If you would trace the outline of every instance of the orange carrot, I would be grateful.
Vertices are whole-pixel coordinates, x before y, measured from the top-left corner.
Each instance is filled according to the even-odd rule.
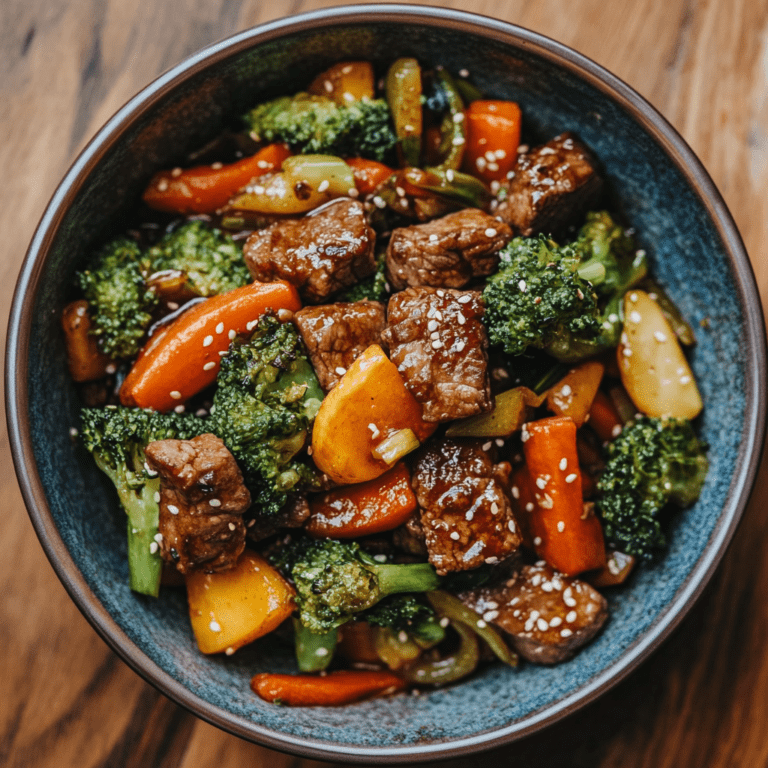
[[[405,522],[416,508],[417,502],[410,484],[410,473],[404,463],[400,462],[384,474],[367,482],[335,489],[313,499],[310,503],[311,515],[305,529],[313,536],[339,538],[349,538],[377,533],[393,529]]]
[[[254,321],[268,309],[297,311],[301,306],[297,291],[292,285],[280,281],[268,284],[255,282],[224,294],[212,297],[194,306],[149,340],[124,381],[120,391],[121,402],[126,405],[165,411],[177,406],[212,383],[216,378],[222,353],[228,349],[230,337],[250,330]]]
[[[406,687],[405,681],[388,671],[354,671],[335,671],[325,676],[261,673],[254,676],[251,681],[251,689],[264,700],[291,706],[336,706],[354,702],[366,698],[402,690]]]
[[[99,349],[96,337],[90,333],[92,325],[88,312],[88,302],[84,300],[77,300],[66,305],[63,310],[61,321],[64,332],[68,367],[72,379],[77,382],[84,382],[96,380],[105,377],[112,360]]]
[[[503,180],[515,165],[520,138],[521,122],[521,112],[517,103],[506,101],[473,101],[466,111],[467,126],[466,147],[463,162],[463,169],[487,182]]]
[[[583,501],[582,480],[576,445],[576,425],[570,417],[551,417],[526,424],[523,429],[524,451],[533,486],[537,506],[531,517],[531,529],[537,554],[555,569],[569,576],[603,566],[605,562],[605,549],[600,521],[592,514],[586,514]]]
[[[610,398],[601,391],[598,391],[592,403],[589,413],[589,424],[594,430],[602,441],[607,442],[617,437],[621,430],[622,426],[622,422]]]
[[[391,176],[395,171],[387,166],[376,161],[362,158],[349,158],[344,161],[352,168],[355,180],[355,184],[358,191],[364,195],[369,194],[375,191],[381,183]]]
[[[254,179],[272,171],[279,170],[284,160],[292,154],[284,144],[272,144],[260,150],[254,155],[228,165],[215,164],[195,167],[184,170],[177,169],[160,171],[154,175],[144,193],[143,198],[147,205],[158,210],[183,214],[199,214],[212,213],[226,205],[230,198]]]

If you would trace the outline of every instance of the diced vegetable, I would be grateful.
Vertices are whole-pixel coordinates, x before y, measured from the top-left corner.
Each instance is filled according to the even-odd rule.
[[[374,75],[371,63],[366,61],[348,61],[335,64],[315,78],[307,89],[310,94],[329,97],[342,106],[346,106],[355,101],[374,99]]]
[[[142,198],[150,207],[167,212],[183,214],[210,214],[225,206],[232,196],[255,179],[280,168],[283,162],[292,152],[283,144],[272,144],[262,149],[254,155],[228,165],[215,164],[195,167],[181,171],[177,169],[158,172],[151,180]]]
[[[539,407],[544,399],[544,395],[538,395],[526,387],[517,387],[496,395],[494,409],[489,412],[480,414],[452,422],[445,431],[448,437],[508,437],[521,428],[527,417],[528,407]]]
[[[420,646],[405,633],[398,633],[387,627],[375,627],[374,642],[378,657],[392,670],[399,670],[408,663],[418,658],[422,650]]]
[[[442,170],[452,169],[457,170],[461,167],[466,145],[464,104],[452,78],[444,68],[437,68],[435,72],[435,78],[441,89],[447,105],[447,109],[442,121],[439,132],[440,136],[440,142],[436,149],[436,153],[439,159],[438,167]]]
[[[472,673],[479,663],[480,651],[477,635],[470,627],[460,621],[454,621],[453,628],[460,636],[460,645],[456,650],[446,657],[435,659],[428,657],[421,659],[408,667],[401,673],[408,682],[425,685],[443,685],[460,679]]]
[[[268,309],[297,311],[301,305],[296,289],[290,284],[280,281],[267,284],[256,282],[221,295],[210,298],[194,306],[152,337],[133,365],[120,390],[122,404],[165,411],[184,403],[187,399],[214,382],[219,368],[220,354],[228,349],[231,334],[241,334]]]
[[[322,677],[310,675],[294,675],[261,673],[254,676],[251,681],[251,689],[263,699],[272,703],[290,706],[339,706],[375,696],[393,693],[404,689],[406,684],[403,679],[387,671],[336,671]]]
[[[73,380],[77,382],[93,381],[104,377],[111,362],[111,358],[99,350],[96,337],[90,334],[92,325],[88,312],[88,302],[82,299],[70,303],[64,307],[61,321],[65,336],[68,369]]]
[[[381,460],[392,467],[399,459],[418,448],[420,443],[412,429],[405,428],[390,434],[375,447],[371,451],[374,458]]]
[[[325,397],[315,420],[312,442],[313,458],[317,466],[335,482],[342,484],[360,483],[380,476],[391,467],[386,461],[375,458],[372,452],[393,433],[403,429],[410,429],[421,443],[435,430],[437,425],[423,421],[421,406],[406,387],[396,367],[387,357],[379,345],[371,345],[350,367],[335,388]]]
[[[386,79],[386,97],[391,111],[396,133],[406,165],[417,166],[419,162],[423,124],[421,99],[422,93],[421,71],[417,60],[413,58],[400,58],[390,66]]]
[[[283,577],[258,554],[246,550],[233,570],[213,573],[194,572],[186,576],[190,618],[195,636],[201,652],[208,654],[233,651],[272,631],[294,611],[293,590]]]
[[[314,536],[338,538],[349,538],[377,533],[392,529],[404,523],[416,508],[417,504],[410,483],[410,474],[405,464],[399,463],[386,473],[365,483],[332,490],[311,500],[310,504],[311,514],[306,526],[307,532]]]
[[[385,164],[372,160],[361,158],[348,158],[344,161],[352,168],[355,184],[359,193],[363,195],[367,195],[372,193],[388,178],[392,175],[395,171]]]
[[[555,569],[569,576],[603,566],[605,562],[605,549],[600,521],[592,514],[586,514],[583,502],[582,481],[576,446],[576,426],[572,419],[565,417],[552,417],[526,424],[523,430],[523,446],[536,500],[536,508],[530,518],[531,531],[537,554]]]
[[[463,165],[464,171],[478,176],[487,182],[504,180],[516,163],[521,129],[521,110],[515,102],[503,101],[472,101],[466,112],[466,123],[467,139]]]
[[[614,405],[610,398],[600,390],[598,390],[590,408],[589,415],[589,425],[603,442],[607,442],[618,436],[622,428],[622,421],[618,414]]]
[[[691,370],[674,333],[658,304],[643,291],[633,289],[624,297],[624,330],[617,352],[618,363],[624,387],[637,408],[648,416],[693,419],[702,411],[703,403]]]
[[[587,419],[604,373],[604,365],[597,361],[587,361],[574,368],[557,384],[551,388],[547,394],[547,406],[556,416],[567,416],[573,419],[577,427],[582,426]]]

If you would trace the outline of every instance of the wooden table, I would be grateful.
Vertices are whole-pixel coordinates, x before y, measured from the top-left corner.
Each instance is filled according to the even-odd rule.
[[[59,583],[42,552],[26,514],[13,473],[6,439],[0,443],[0,534],[4,555],[0,563],[0,763],[10,768],[185,768],[330,765],[289,757],[240,740],[202,722],[164,698],[122,663],[86,623]],[[76,153],[120,105],[166,68],[205,45],[256,23],[336,3],[308,0],[262,2],[225,0],[4,0],[0,5],[0,166],[2,170],[0,296],[6,309],[24,252],[45,205]],[[486,763],[529,768],[758,766],[768,764],[768,556],[768,520],[762,503],[768,490],[768,462],[763,462],[754,497],[734,542],[707,592],[670,640],[635,673],[602,699],[548,730],[486,757],[440,763],[452,767]],[[650,100],[682,133],[710,171],[735,216],[751,256],[765,303],[768,289],[768,3],[757,0],[539,0],[478,0],[472,10],[518,23],[576,48],[617,74]],[[443,5],[468,8],[456,0]]]

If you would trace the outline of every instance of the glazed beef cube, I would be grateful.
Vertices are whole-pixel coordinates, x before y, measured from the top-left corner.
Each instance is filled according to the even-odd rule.
[[[464,286],[474,277],[490,275],[496,269],[499,260],[498,253],[512,237],[510,226],[477,209],[465,209],[428,222],[394,230],[387,249],[386,266],[388,281],[398,290],[408,286],[425,286],[459,288]]]
[[[159,531],[161,535],[160,550],[164,560],[175,563],[178,571],[185,573],[199,569],[209,572],[227,570],[234,566],[245,545],[245,526],[241,517],[250,505],[250,496],[234,458],[219,437],[212,434],[204,434],[189,440],[164,440],[150,443],[145,451],[148,466],[161,477]]]
[[[596,204],[602,188],[602,181],[596,170],[594,159],[590,151],[570,133],[564,133],[530,152],[519,156],[513,177],[503,185],[499,197],[501,201],[494,212],[500,219],[508,223],[518,235],[530,236],[538,233],[557,234],[570,224],[574,223]]]
[[[254,232],[247,240],[243,254],[254,280],[266,282],[282,279],[294,285],[306,303],[321,303],[332,293],[354,284],[375,271],[374,247],[375,234],[368,224],[362,202],[345,198],[334,201],[299,219],[288,219],[274,223],[265,229]]]
[[[274,515],[267,517],[257,515],[246,522],[246,529],[248,537],[254,541],[260,541],[273,535],[284,529],[302,527],[310,515],[310,508],[306,498],[302,495],[297,495],[289,498],[285,505]]]
[[[380,336],[385,324],[384,304],[371,301],[360,301],[352,303],[337,303],[305,308],[296,313],[294,319],[307,348],[321,386],[326,393],[336,385],[349,367],[369,345],[380,343]]]
[[[608,618],[608,608],[606,599],[585,582],[558,573],[541,561],[535,565],[523,567],[517,574],[500,585],[476,589],[460,596],[464,603],[482,616],[484,620],[497,626],[510,635],[512,644],[519,654],[531,662],[543,664],[556,664],[569,658],[596,635]]]
[[[421,404],[425,421],[440,422],[468,416],[490,410],[493,406],[488,375],[487,336],[481,320],[484,309],[479,292],[420,287],[407,289],[392,296],[388,304],[388,324],[381,337],[408,388]]]
[[[477,441],[463,441],[444,439],[425,446],[417,455],[412,474],[412,485],[421,509],[421,521],[430,563],[434,565],[438,574],[473,569],[484,563],[495,563],[506,558],[519,547],[522,540],[502,481],[485,448],[492,448]]]

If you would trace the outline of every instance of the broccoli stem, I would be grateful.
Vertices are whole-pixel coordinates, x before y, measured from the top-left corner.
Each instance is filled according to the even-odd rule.
[[[402,564],[377,564],[367,567],[377,576],[380,598],[390,594],[410,592],[424,592],[437,589],[439,580],[432,565],[428,563]]]
[[[157,597],[159,593],[162,563],[158,547],[152,548],[159,526],[159,505],[154,494],[159,492],[160,480],[158,478],[145,483],[139,495],[125,486],[117,489],[127,515],[129,583],[132,590],[139,593]]]
[[[335,627],[326,633],[318,634],[313,632],[302,624],[300,620],[293,619],[296,658],[300,672],[318,672],[326,669],[333,657],[338,637],[338,631]]]

